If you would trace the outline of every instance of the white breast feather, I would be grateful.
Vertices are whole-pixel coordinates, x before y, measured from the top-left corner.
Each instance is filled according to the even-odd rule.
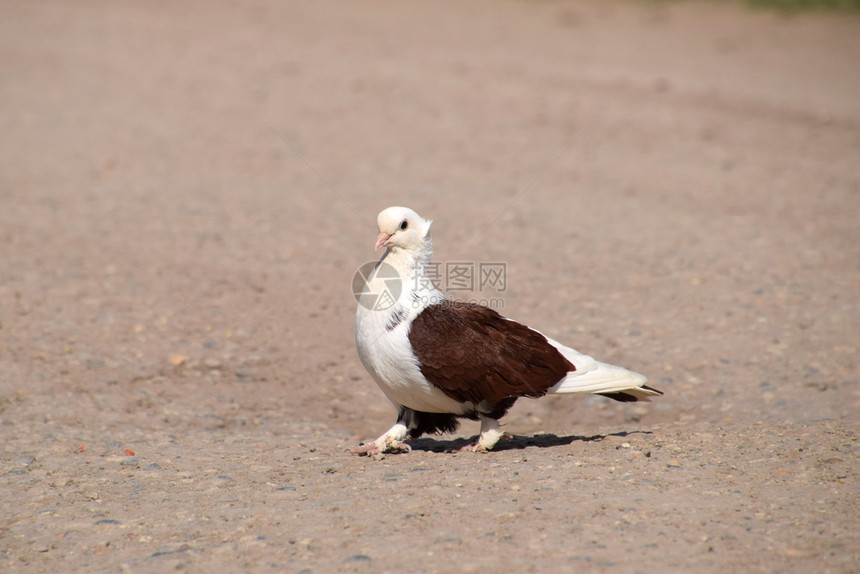
[[[471,405],[465,405],[451,398],[427,381],[420,371],[420,367],[408,337],[411,322],[426,305],[443,300],[444,296],[428,282],[412,282],[405,280],[397,304],[387,310],[371,310],[359,304],[356,316],[356,343],[360,359],[365,367],[388,398],[397,405],[402,405],[417,411],[447,413],[465,413]],[[390,319],[398,306],[406,312],[406,316],[393,329],[389,329]],[[385,261],[398,268],[402,262],[389,255]],[[369,287],[372,292],[378,292],[382,288],[371,279]],[[409,277],[408,273],[401,273],[401,277]],[[424,289],[409,288],[424,285]],[[414,273],[414,266],[406,271]]]

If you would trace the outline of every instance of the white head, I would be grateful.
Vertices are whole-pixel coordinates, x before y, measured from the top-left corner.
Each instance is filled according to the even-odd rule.
[[[429,246],[429,231],[432,221],[424,219],[411,209],[404,207],[394,206],[381,211],[377,218],[379,233],[375,246],[376,251],[381,247],[386,247],[394,252],[401,249],[406,251],[421,252],[426,250]]]

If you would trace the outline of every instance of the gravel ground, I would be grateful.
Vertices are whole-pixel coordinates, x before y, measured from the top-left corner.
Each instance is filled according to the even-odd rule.
[[[730,2],[334,2],[44,2],[0,3],[0,439],[0,571],[17,572],[334,572],[857,572],[860,559],[857,475],[860,337],[860,19],[826,14],[791,16],[744,10]],[[553,397],[519,402],[504,422],[516,439],[485,455],[449,452],[478,431],[467,421],[460,434],[421,438],[410,454],[357,458],[347,449],[388,429],[395,416],[353,351],[351,275],[373,256],[376,212],[397,203],[434,219],[434,244],[439,262],[505,263],[506,287],[473,285],[455,296],[488,300],[508,315],[597,358],[642,372],[666,394],[650,404],[623,405],[597,397]]]

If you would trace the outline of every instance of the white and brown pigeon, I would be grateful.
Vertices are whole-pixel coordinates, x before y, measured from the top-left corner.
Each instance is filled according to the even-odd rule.
[[[447,299],[433,284],[427,272],[432,255],[430,223],[408,207],[390,207],[379,213],[376,249],[387,248],[363,286],[365,294],[395,294],[385,305],[359,304],[356,316],[356,341],[359,359],[398,411],[397,423],[376,440],[352,449],[357,454],[410,451],[404,439],[414,439],[426,433],[452,432],[458,428],[460,417],[481,421],[480,437],[464,450],[483,452],[492,449],[503,435],[498,423],[519,397],[537,398],[548,393],[594,393],[624,402],[645,401],[663,393],[645,384],[647,379],[638,373],[596,361],[486,307]],[[400,290],[390,289],[392,278],[399,282]]]

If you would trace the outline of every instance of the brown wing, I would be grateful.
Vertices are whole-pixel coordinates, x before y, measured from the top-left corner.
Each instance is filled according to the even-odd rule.
[[[494,405],[508,398],[521,396],[540,397],[575,367],[566,359],[540,334],[523,325],[507,319],[490,309],[476,304],[452,301],[444,301],[426,308],[413,321],[409,335],[409,340],[420,363],[421,372],[428,381],[456,400],[478,404],[485,400]]]

